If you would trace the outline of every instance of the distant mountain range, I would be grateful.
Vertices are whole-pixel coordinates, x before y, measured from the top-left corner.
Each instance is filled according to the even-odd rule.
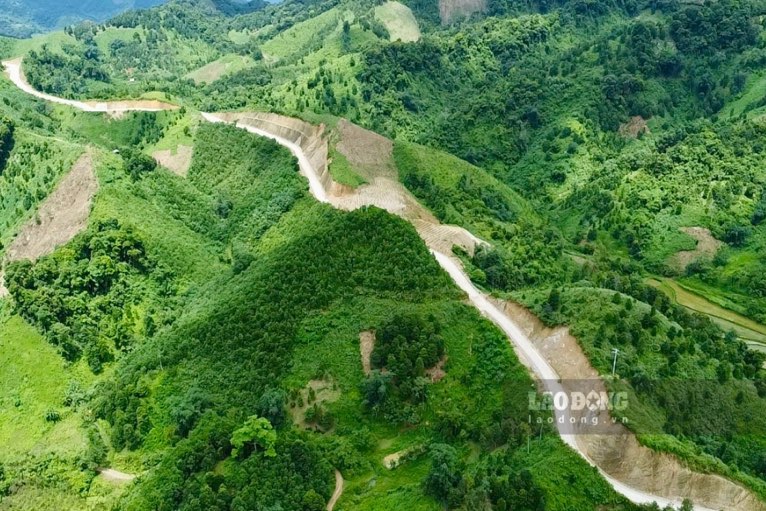
[[[0,34],[18,37],[24,37],[58,28],[70,23],[88,19],[102,21],[122,11],[134,8],[145,8],[160,4],[164,0],[0,0]]]

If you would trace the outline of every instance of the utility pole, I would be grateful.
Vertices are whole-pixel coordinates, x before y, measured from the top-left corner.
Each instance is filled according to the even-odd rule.
[[[613,348],[612,353],[613,351],[613,361],[612,374],[613,378],[615,376],[617,359],[620,350],[616,348]]]

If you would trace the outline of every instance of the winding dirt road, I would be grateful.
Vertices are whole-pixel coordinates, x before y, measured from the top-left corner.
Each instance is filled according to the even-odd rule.
[[[547,390],[554,393],[564,391],[557,373],[512,318],[491,301],[489,297],[474,286],[457,259],[444,253],[427,240],[425,241],[438,262],[454,281],[467,295],[472,304],[504,332],[514,347],[521,361],[543,382]],[[617,480],[606,473],[591,460],[570,424],[571,414],[567,411],[556,411],[557,427],[562,440],[589,463],[597,468],[605,479],[616,491],[635,503],[644,504],[655,502],[661,506],[681,506],[681,498],[670,498],[652,494],[627,485]],[[283,137],[238,121],[237,126],[257,135],[267,137],[289,149],[297,158],[301,174],[307,178],[312,195],[321,202],[337,205],[326,189],[321,177],[299,145]],[[86,111],[106,111],[93,109],[93,104],[52,97],[35,90],[26,83],[20,70],[20,60],[5,63],[10,79],[21,89],[42,99],[68,105]],[[336,470],[336,490],[326,509],[332,510],[343,489],[342,477]],[[203,113],[204,119],[209,122],[230,122],[221,114]],[[694,508],[699,511],[715,511],[696,503]]]
[[[18,88],[27,93],[49,102],[65,105],[87,112],[115,113],[137,111],[153,112],[177,109],[179,106],[154,100],[96,101],[80,101],[61,98],[38,91],[28,83],[22,69],[22,58],[2,62],[8,77]]]

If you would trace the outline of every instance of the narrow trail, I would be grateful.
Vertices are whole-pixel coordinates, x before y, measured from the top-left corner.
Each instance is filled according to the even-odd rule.
[[[136,479],[135,475],[119,471],[109,468],[105,468],[103,469],[99,469],[99,474],[107,481],[115,483],[125,483],[130,482]]]
[[[447,254],[443,239],[437,242],[429,236],[423,236],[423,232],[431,232],[434,227],[455,233],[462,230],[456,227],[429,224],[428,229],[418,228],[431,252],[439,264],[451,277],[459,288],[465,292],[473,305],[504,332],[514,347],[520,359],[544,385],[546,390],[552,392],[561,392],[565,390],[557,373],[529,338],[510,316],[491,300],[489,296],[477,289],[466,274],[459,260]],[[299,144],[279,135],[226,114],[202,113],[206,121],[216,123],[229,123],[233,120],[237,126],[257,135],[270,138],[291,151],[298,161],[301,174],[307,178],[311,194],[319,201],[344,209],[350,209],[347,202],[329,193],[323,180],[324,176],[319,173]],[[591,465],[597,468],[606,481],[618,492],[633,502],[639,504],[657,503],[661,506],[680,507],[682,498],[678,497],[657,495],[625,484],[606,473],[589,457],[585,440],[576,434],[570,423],[571,415],[569,411],[556,411],[557,429],[563,441]],[[64,104],[87,111],[96,111],[91,104],[55,98],[35,90],[25,82],[20,71],[20,61],[5,63],[10,79],[21,89],[40,98]],[[336,470],[336,490],[326,509],[333,509],[343,490],[342,476]],[[726,509],[766,509],[760,502],[753,506],[727,505]],[[714,508],[705,507],[695,502],[695,509],[699,511],[714,511]],[[400,211],[393,211],[400,216],[407,217]],[[363,201],[353,207],[364,206]]]
[[[340,471],[335,468],[335,488],[332,496],[328,502],[326,508],[327,511],[333,511],[335,506],[343,493],[344,487],[345,482]]]

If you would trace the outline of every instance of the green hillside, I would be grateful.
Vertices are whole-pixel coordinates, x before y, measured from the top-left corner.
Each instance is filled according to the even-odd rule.
[[[609,389],[627,391],[634,405],[624,414],[640,442],[702,472],[724,475],[766,500],[766,355],[758,333],[766,330],[766,174],[761,163],[766,146],[765,110],[766,3],[760,0],[680,1],[489,0],[472,13],[474,2],[286,0],[277,4],[174,0],[160,6],[27,39],[0,39],[2,58],[19,57],[31,86],[71,100],[161,98],[182,106],[175,111],[92,114],[39,102],[0,78],[0,251],[4,256],[25,223],[40,223],[38,208],[81,154],[91,153],[99,185],[85,230],[37,262],[8,262],[4,272],[10,298],[0,298],[0,380],[0,438],[19,437],[19,449],[0,453],[0,509],[31,509],[52,504],[56,509],[325,510],[339,470],[347,485],[335,509],[640,510],[615,493],[603,478],[528,412],[532,379],[499,330],[468,305],[409,222],[374,207],[342,212],[313,200],[292,156],[284,147],[229,125],[203,123],[200,112],[253,111],[281,113],[326,126],[332,177],[346,189],[362,190],[377,177],[343,150],[338,119],[344,118],[389,138],[390,160],[382,163],[440,222],[463,227],[486,242],[474,252],[452,249],[480,289],[525,305],[548,327],[566,326]],[[107,466],[139,478],[118,485],[98,472]],[[164,151],[177,160],[163,168],[151,158]],[[39,367],[23,354],[40,352]]]
[[[29,459],[3,461],[9,509],[31,506],[41,498],[54,499],[58,509],[77,509],[118,499],[124,509],[191,508],[201,505],[209,509],[272,503],[311,507],[324,502],[332,491],[332,468],[340,469],[354,490],[356,508],[414,506],[436,510],[441,500],[480,498],[485,484],[455,494],[449,487],[421,485],[431,471],[431,458],[447,455],[454,480],[494,480],[484,467],[513,462],[517,480],[485,498],[514,502],[523,487],[538,499],[558,499],[557,478],[575,478],[566,509],[590,509],[595,486],[598,500],[609,509],[628,509],[580,459],[569,453],[559,441],[525,427],[528,377],[499,333],[465,304],[407,223],[374,208],[344,214],[311,202],[285,149],[228,126],[201,125],[194,135],[195,153],[188,181],[158,169],[135,175],[127,172],[133,161],[104,152],[98,174],[101,185],[89,227],[70,244],[34,264],[13,263],[6,274],[17,315],[5,320],[7,335],[33,339],[54,356],[52,374],[77,382],[86,394],[73,400],[53,396],[62,391],[45,387],[47,398],[27,396],[36,405],[19,412],[20,420],[42,422],[40,409],[55,409],[55,428],[42,431],[44,441],[88,450],[83,468],[73,465],[67,453],[50,452],[57,465],[32,472]],[[404,317],[409,324],[401,333],[420,343],[415,332],[426,327],[448,358],[445,378],[436,384],[423,377],[422,362],[405,358],[413,373],[394,379],[376,372],[366,380],[359,355],[359,332],[400,324]],[[276,440],[249,440],[237,454],[232,449],[237,433],[256,414],[276,429]],[[93,469],[106,464],[144,476],[130,489],[107,487]],[[413,459],[394,471],[383,467],[383,457],[404,450]],[[94,114],[79,114],[119,134],[118,127]],[[74,439],[60,441],[65,422]],[[9,372],[6,385],[15,388],[16,377]],[[425,345],[413,356],[425,357]],[[574,487],[592,488],[579,495]],[[482,403],[470,398],[481,392]]]

